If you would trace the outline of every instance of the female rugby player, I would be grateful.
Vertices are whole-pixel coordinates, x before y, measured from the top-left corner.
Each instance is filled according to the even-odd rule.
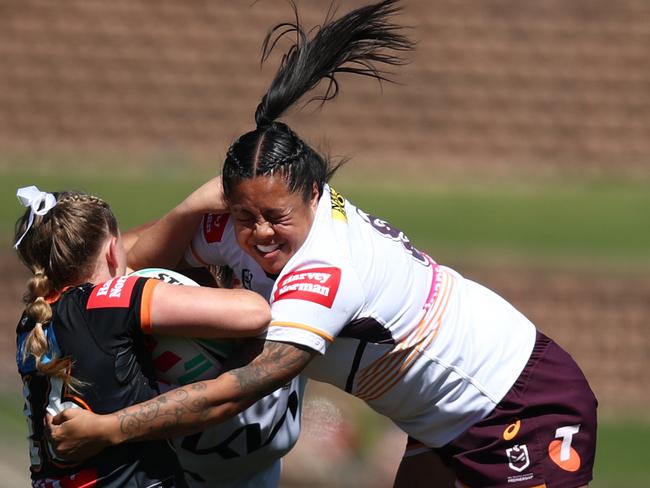
[[[46,413],[53,414],[71,406],[99,413],[109,413],[154,397],[159,393],[144,340],[144,333],[168,334],[210,338],[255,336],[266,329],[270,316],[267,303],[256,294],[245,290],[230,290],[194,287],[176,287],[157,280],[125,275],[126,255],[116,220],[108,204],[96,197],[77,192],[45,193],[32,186],[19,189],[17,195],[27,210],[17,223],[15,247],[20,258],[33,274],[28,283],[25,311],[17,327],[17,364],[24,383],[25,411],[28,421],[32,484],[39,487],[52,486],[159,487],[186,486],[175,454],[166,441],[150,441],[113,447],[81,463],[70,462],[57,454],[46,438],[43,427]]]
[[[50,428],[61,449],[70,454],[91,448],[190,432],[221,421],[303,372],[309,377],[332,384],[364,400],[373,409],[390,418],[409,435],[409,444],[395,484],[403,487],[414,481],[440,487],[440,472],[430,460],[440,458],[451,470],[458,487],[583,487],[591,481],[596,437],[596,399],[578,366],[571,357],[500,296],[417,250],[404,234],[390,224],[354,206],[326,183],[335,168],[278,118],[323,79],[329,82],[323,101],[335,98],[339,85],[334,75],[345,72],[386,79],[376,64],[398,65],[403,61],[395,53],[412,47],[388,18],[398,10],[397,0],[387,0],[356,10],[335,21],[326,22],[311,38],[297,24],[292,27],[298,41],[289,51],[255,113],[256,128],[242,135],[229,149],[222,171],[222,191],[218,177],[205,187],[212,192],[214,214],[205,216],[201,232],[193,241],[187,260],[193,263],[229,264],[249,288],[269,286],[272,320],[261,351],[253,360],[214,379],[176,390],[148,402],[103,417],[67,411],[55,418]],[[162,219],[158,243],[173,236],[173,219]],[[179,221],[196,217],[187,204],[171,214]],[[267,38],[266,46],[275,46],[277,39]],[[157,259],[166,252],[158,249]]]

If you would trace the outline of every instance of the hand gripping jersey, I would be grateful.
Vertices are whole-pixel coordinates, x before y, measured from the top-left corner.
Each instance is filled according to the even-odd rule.
[[[268,476],[264,473],[289,452],[297,440],[300,432],[301,409],[305,380],[300,375],[282,388],[259,400],[250,407],[228,421],[212,426],[204,432],[186,438],[175,444],[183,468],[191,473],[194,479],[216,482],[220,486],[256,486],[276,486],[278,482],[266,482]],[[237,284],[260,294],[269,300],[275,279],[266,275],[252,258],[243,252],[236,242],[229,214],[219,215],[207,214],[185,255],[186,262],[196,267],[228,264],[235,273]],[[254,477],[259,472],[263,478]]]
[[[408,434],[429,446],[443,446],[491,411],[514,383],[530,356],[535,339],[535,327],[509,304],[491,291],[438,264],[414,247],[404,234],[387,223],[357,208],[326,185],[318,206],[314,222],[306,240],[278,277],[271,292],[272,320],[266,339],[305,345],[323,354],[314,358],[305,371],[309,377],[335,385],[366,401],[373,409],[389,417]],[[221,262],[237,268],[245,276],[243,268],[256,269],[251,258],[236,252],[231,225],[226,216],[217,218],[225,222],[219,238],[229,243],[228,253],[221,253]],[[200,256],[202,250],[195,245],[194,252]]]
[[[95,286],[88,284],[68,289],[52,304],[53,317],[45,329],[51,352],[43,361],[52,360],[52,354],[73,359],[72,375],[83,383],[74,391],[64,386],[61,380],[44,375],[36,370],[33,357],[22,360],[23,343],[35,324],[24,315],[17,328],[17,366],[23,380],[23,390],[28,427],[32,482],[34,486],[75,488],[84,486],[123,487],[141,487],[184,486],[180,467],[173,451],[166,441],[130,443],[108,448],[96,456],[80,464],[68,462],[57,457],[48,442],[43,429],[45,413],[54,415],[66,408],[84,408],[100,414],[109,413],[152,398],[158,394],[149,355],[144,345],[141,327],[147,327],[149,298],[157,280],[123,276]]]

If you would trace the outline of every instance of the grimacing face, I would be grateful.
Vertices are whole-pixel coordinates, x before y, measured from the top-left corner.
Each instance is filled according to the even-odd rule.
[[[288,261],[302,245],[307,237],[314,219],[319,199],[318,189],[313,188],[310,201],[305,202],[300,192],[290,193],[282,176],[259,176],[241,181],[233,189],[229,202],[238,244],[248,254],[269,274],[276,275],[280,273]]]

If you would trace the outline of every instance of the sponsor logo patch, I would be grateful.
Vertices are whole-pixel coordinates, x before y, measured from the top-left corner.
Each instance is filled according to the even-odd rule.
[[[326,307],[331,308],[340,284],[341,274],[340,268],[332,267],[325,267],[321,268],[316,268],[299,270],[285,275],[278,284],[274,296],[274,301],[285,299],[294,299],[310,301]]]
[[[512,448],[506,449],[506,454],[508,461],[508,466],[513,470],[517,472],[521,472],[527,468],[530,464],[530,459],[528,453],[527,447],[524,443],[524,445],[514,445]]]
[[[203,221],[203,232],[207,243],[221,242],[230,214],[205,214]]]
[[[104,308],[129,308],[133,288],[138,278],[130,276],[123,276],[108,281],[95,287],[92,292],[87,303],[87,309]]]
[[[503,439],[507,441],[514,439],[518,433],[520,429],[521,425],[521,420],[517,419],[507,426],[503,433]]]
[[[571,446],[574,434],[579,432],[580,424],[577,425],[567,426],[557,429],[555,435],[556,439],[549,444],[548,448],[549,456],[554,463],[562,469],[566,471],[573,472],[577,471],[581,465],[581,460],[577,451]]]

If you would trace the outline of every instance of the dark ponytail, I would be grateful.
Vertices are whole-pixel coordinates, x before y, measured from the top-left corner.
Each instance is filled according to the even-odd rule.
[[[374,78],[380,81],[390,81],[387,72],[377,68],[376,64],[401,65],[406,62],[394,53],[412,50],[413,44],[400,33],[400,27],[389,22],[389,17],[399,12],[398,0],[385,0],[375,4],[359,8],[336,20],[332,20],[333,10],[329,13],[323,26],[317,29],[311,40],[299,22],[296,4],[291,1],[295,14],[295,22],[278,24],[270,30],[263,43],[262,61],[266,60],[280,39],[293,33],[297,40],[284,55],[280,67],[255,112],[256,129],[241,136],[229,149],[222,172],[226,199],[231,196],[233,186],[242,179],[281,172],[291,192],[301,191],[305,200],[309,199],[314,183],[320,191],[340,165],[334,165],[315,152],[284,123],[276,122],[289,108],[324,79],[328,79],[328,85],[323,95],[313,97],[309,100],[323,103],[336,97],[339,91],[339,84],[335,76],[339,73],[350,73]]]

